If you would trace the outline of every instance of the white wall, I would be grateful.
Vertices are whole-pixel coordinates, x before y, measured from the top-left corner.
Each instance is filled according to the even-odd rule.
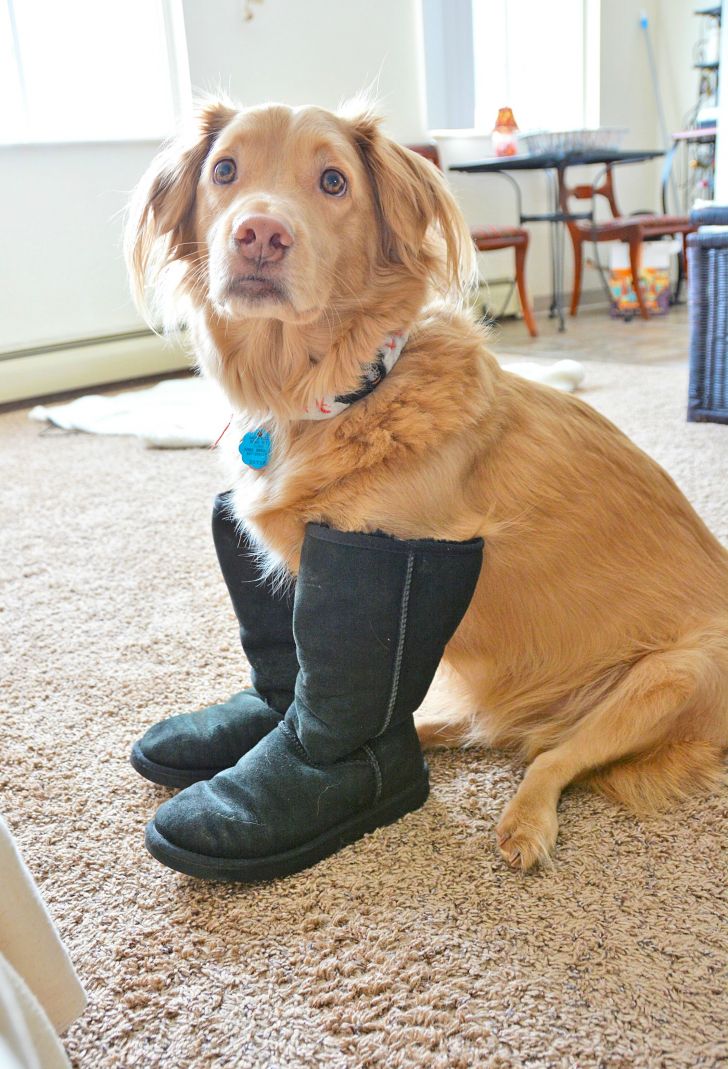
[[[0,257],[0,352],[39,345],[138,329],[141,325],[130,301],[120,246],[122,217],[129,193],[157,149],[156,143],[15,146],[0,148],[0,231],[2,235],[2,253]]]
[[[664,6],[670,11],[661,12],[656,29],[657,46],[656,47],[665,116],[670,131],[683,129],[687,114],[697,103],[699,86],[699,72],[694,69],[696,45],[702,29],[713,22],[695,15],[693,10],[701,4],[695,0],[669,0],[669,4]]]
[[[659,0],[602,0],[601,12],[600,63],[600,123],[605,126],[628,127],[628,132],[623,147],[633,149],[659,149],[665,147],[661,142],[644,33],[640,26],[640,14],[645,10],[654,42],[658,19],[668,17],[667,9],[672,7],[673,0],[661,4]],[[659,206],[659,164],[641,163],[624,167],[617,172],[616,185],[620,210],[626,214],[639,210],[656,210]]]
[[[191,79],[195,88],[212,90],[220,86],[245,105],[255,104],[270,100],[295,105],[310,103],[332,108],[364,88],[372,86],[386,111],[390,134],[403,141],[421,139],[424,134],[422,77],[419,43],[419,0],[283,0],[267,0],[254,7],[255,16],[250,22],[242,21],[242,0],[183,0]]]

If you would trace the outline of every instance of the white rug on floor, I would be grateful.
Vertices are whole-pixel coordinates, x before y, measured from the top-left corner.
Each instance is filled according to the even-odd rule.
[[[164,381],[150,388],[126,391],[116,395],[86,395],[68,403],[47,407],[40,405],[32,408],[28,414],[30,419],[51,423],[61,428],[97,434],[137,436],[150,448],[177,448],[208,447],[216,441],[230,418],[230,406],[214,384],[202,378],[192,377]]]
[[[208,380],[195,377],[164,381],[150,388],[126,391],[116,395],[87,395],[68,403],[50,406],[35,406],[28,414],[30,419],[50,423],[64,429],[98,434],[137,436],[148,447],[173,449],[211,446],[220,436],[230,417],[230,406],[218,388]],[[564,360],[548,365],[524,362],[504,365],[505,369],[565,391],[571,392],[582,385],[585,373],[582,365],[573,360]]]

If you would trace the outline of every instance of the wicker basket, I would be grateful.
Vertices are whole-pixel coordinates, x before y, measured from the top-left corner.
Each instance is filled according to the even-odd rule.
[[[592,129],[577,129],[558,131],[537,130],[518,134],[518,142],[529,154],[548,153],[577,152],[600,149],[619,149],[628,132],[628,128],[614,127],[603,127]]]
[[[690,329],[690,376],[688,410],[688,420],[728,423],[728,232],[699,231],[688,236]],[[693,213],[692,220],[699,224],[728,224],[728,208],[720,209],[713,208]]]

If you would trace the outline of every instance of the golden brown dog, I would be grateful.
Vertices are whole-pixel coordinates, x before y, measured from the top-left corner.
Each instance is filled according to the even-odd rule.
[[[420,711],[418,727],[424,745],[480,741],[517,748],[530,766],[499,822],[496,839],[508,863],[526,869],[549,858],[557,835],[557,803],[566,784],[582,779],[637,811],[653,811],[688,793],[715,788],[722,777],[721,751],[728,743],[728,556],[665,472],[587,404],[502,371],[487,349],[483,332],[460,310],[457,299],[473,274],[473,251],[462,215],[435,167],[386,138],[372,114],[336,115],[318,108],[274,106],[243,110],[215,100],[201,107],[193,135],[161,152],[136,194],[129,226],[129,261],[138,287],[166,284],[182,302],[200,364],[224,389],[236,414],[237,435],[227,435],[235,465],[235,498],[238,515],[260,542],[271,565],[296,571],[306,522],[323,522],[348,531],[383,531],[400,538],[486,539],[485,563],[471,606],[445,654],[451,696]],[[403,357],[377,389],[330,421],[301,421],[299,415],[318,398],[352,391],[383,337],[397,328],[410,331]],[[273,433],[272,461],[259,472],[241,466],[235,447],[242,432],[263,423]]]

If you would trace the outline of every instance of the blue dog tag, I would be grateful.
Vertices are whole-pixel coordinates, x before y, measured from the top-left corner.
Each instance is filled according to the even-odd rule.
[[[268,463],[272,446],[270,434],[262,427],[244,434],[238,448],[243,462],[248,466],[256,470],[261,469]]]

